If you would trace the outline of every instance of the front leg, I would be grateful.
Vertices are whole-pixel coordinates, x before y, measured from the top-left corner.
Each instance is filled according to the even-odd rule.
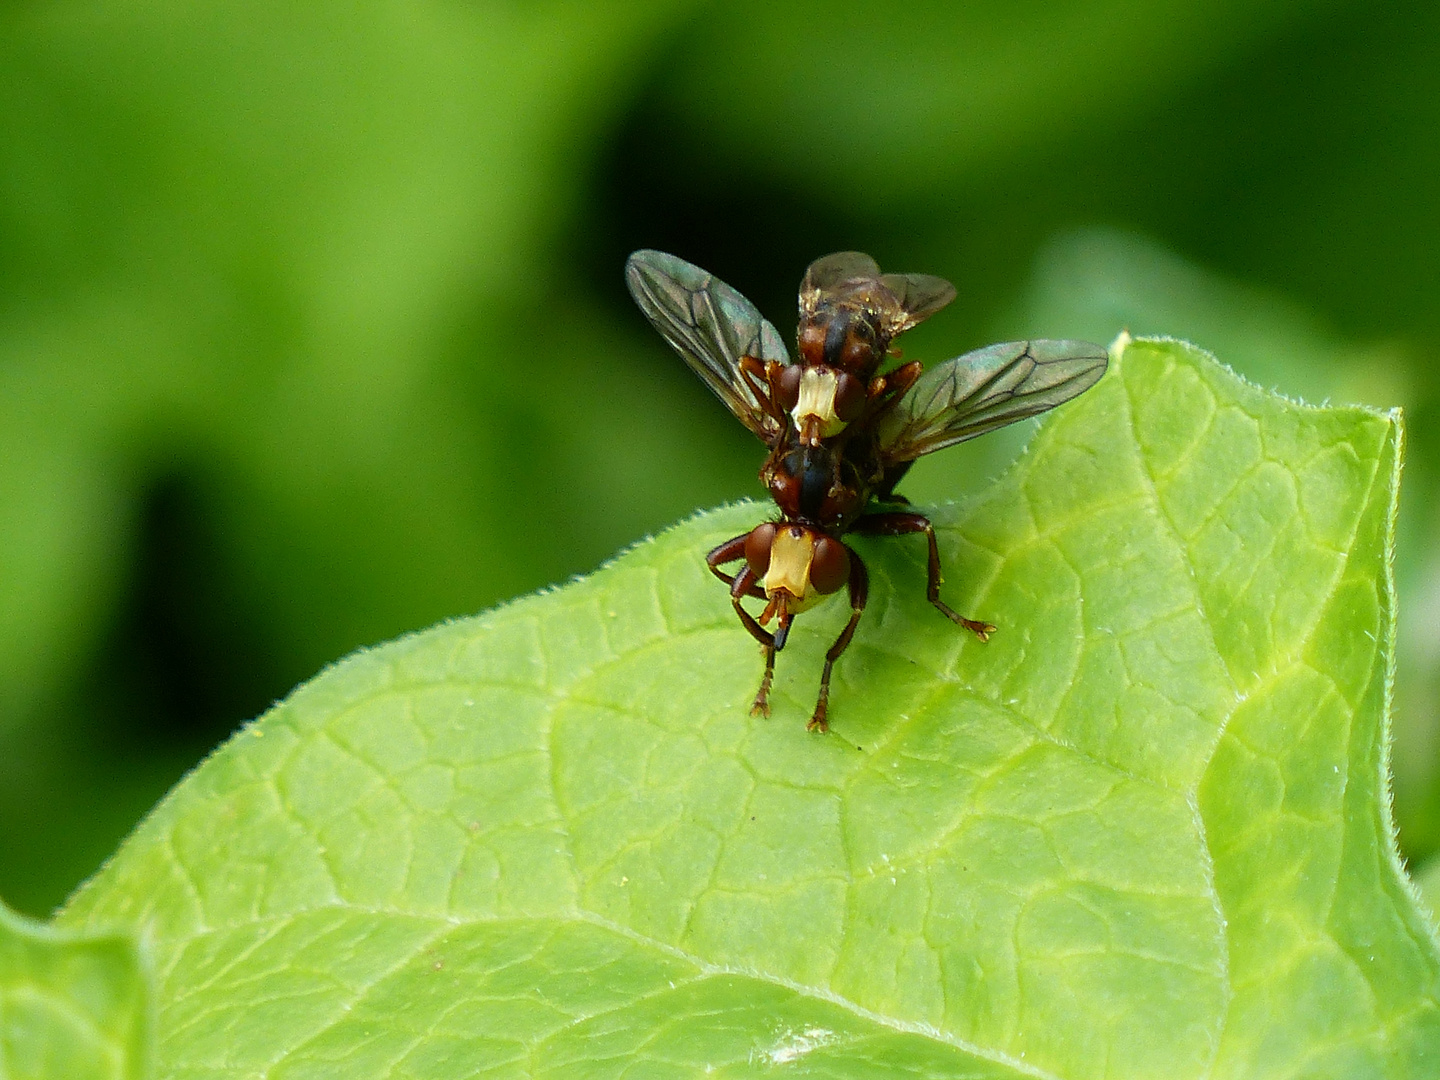
[[[872,380],[868,389],[868,399],[864,419],[872,422],[898,402],[917,380],[923,372],[923,366],[917,361],[911,361],[889,372]]]
[[[761,683],[751,707],[751,715],[770,716],[768,697],[772,685],[775,657],[778,646],[775,636],[761,626],[742,606],[741,600],[754,586],[756,578],[753,571],[747,563],[734,578],[730,592],[733,607],[745,628],[761,644],[765,654],[765,668]]]
[[[736,576],[727,573],[720,569],[722,565],[745,558],[745,546],[749,533],[746,533],[720,544],[709,552],[706,557],[707,566],[714,575],[728,586],[733,586]],[[765,592],[756,584],[749,590],[748,595],[758,599],[766,599]]]
[[[748,355],[740,358],[737,364],[738,371],[766,412],[783,430],[789,415],[777,403],[776,382],[781,371],[787,366],[774,360],[766,361]]]
[[[929,519],[917,513],[895,512],[861,516],[852,527],[852,531],[866,535],[893,536],[924,532],[928,541],[927,597],[934,606],[955,623],[973,632],[983,642],[988,640],[989,635],[996,629],[994,625],[960,616],[940,599],[941,569],[935,530]]]

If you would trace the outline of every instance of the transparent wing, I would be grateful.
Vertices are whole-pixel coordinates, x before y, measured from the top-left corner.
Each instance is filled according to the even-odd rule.
[[[813,313],[822,295],[849,292],[849,287],[876,282],[881,276],[878,264],[868,255],[853,250],[829,254],[817,259],[807,268],[800,287],[800,303],[802,315]]]
[[[1106,347],[1088,342],[1060,340],[1035,340],[993,345],[947,361],[925,371],[897,405],[881,416],[877,431],[882,457],[889,464],[906,461],[1048,410],[1077,396],[1100,379],[1109,363]]]
[[[746,355],[789,364],[789,356],[779,334],[742,295],[707,272],[675,256],[652,250],[635,251],[626,262],[626,280],[632,297],[651,323],[744,425],[767,443],[781,430],[738,369],[739,360]]]
[[[954,286],[946,280],[932,275],[916,274],[882,274],[876,261],[864,253],[848,251],[830,254],[814,261],[807,270],[800,287],[800,310],[802,318],[814,314],[823,300],[836,300],[864,307],[879,317],[887,336],[893,337],[919,323],[949,303],[956,295]]]
[[[880,279],[880,283],[895,299],[895,308],[888,313],[887,330],[892,337],[916,325],[941,309],[956,297],[956,289],[949,281],[934,275],[914,274],[885,274]]]

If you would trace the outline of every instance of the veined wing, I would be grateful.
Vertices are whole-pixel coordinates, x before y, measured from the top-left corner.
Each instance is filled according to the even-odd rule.
[[[1109,363],[1106,347],[1088,342],[1061,340],[1035,340],[992,345],[942,363],[924,372],[903,398],[880,418],[877,431],[882,458],[888,463],[904,462],[1048,410],[1077,396],[1100,379]]]
[[[857,287],[877,282],[880,276],[879,266],[870,255],[854,251],[843,251],[833,253],[814,260],[807,269],[801,283],[799,294],[800,311],[802,318],[814,313],[822,299],[828,295],[843,294]]]
[[[924,274],[882,274],[875,260],[864,253],[848,251],[830,254],[814,261],[807,270],[800,287],[799,304],[802,319],[813,315],[825,300],[861,306],[879,319],[878,327],[888,337],[893,337],[916,325],[948,304],[956,295],[954,286],[943,278]]]
[[[911,328],[932,315],[951,302],[956,297],[956,290],[952,282],[934,275],[920,274],[884,274],[879,281],[895,298],[895,305],[885,312],[887,320],[886,330],[892,337]]]
[[[766,443],[782,430],[739,369],[739,360],[748,355],[763,361],[791,362],[779,333],[745,297],[707,272],[675,256],[653,250],[635,251],[626,262],[626,280],[633,299],[653,325],[742,423]]]

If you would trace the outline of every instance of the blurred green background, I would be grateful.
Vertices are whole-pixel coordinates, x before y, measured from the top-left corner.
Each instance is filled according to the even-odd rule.
[[[1393,763],[1402,845],[1413,860],[1440,848],[1440,559],[1435,493],[1440,472],[1440,6],[1270,0],[947,3],[381,3],[20,3],[0,12],[0,897],[44,915],[97,866],[154,800],[235,726],[346,651],[588,571],[623,546],[695,510],[759,492],[760,448],[665,347],[629,303],[620,270],[629,249],[660,246],[711,269],[750,296],[788,335],[798,278],[809,259],[839,247],[869,250],[889,269],[945,274],[961,299],[905,341],[907,355],[931,361],[997,339],[1036,334],[1110,340],[1119,329],[1191,337],[1255,380],[1300,397],[1406,407],[1410,442],[1398,564],[1403,610]],[[922,462],[907,492],[938,499],[983,485],[1024,440],[1013,430]]]

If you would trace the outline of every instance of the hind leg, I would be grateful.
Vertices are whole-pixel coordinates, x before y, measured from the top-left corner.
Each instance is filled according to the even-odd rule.
[[[927,599],[945,616],[974,633],[983,643],[989,636],[996,628],[993,624],[966,618],[958,614],[940,599],[941,567],[935,530],[929,519],[918,513],[896,512],[861,516],[852,527],[852,531],[866,535],[895,536],[924,532],[928,542]]]

